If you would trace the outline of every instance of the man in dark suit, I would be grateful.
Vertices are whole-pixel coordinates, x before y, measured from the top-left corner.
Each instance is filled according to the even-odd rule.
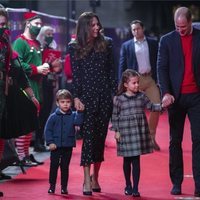
[[[143,23],[139,20],[135,20],[130,23],[133,36],[133,39],[127,41],[123,43],[121,48],[118,73],[118,77],[120,81],[123,72],[127,69],[133,69],[139,72],[141,76],[140,77],[140,90],[144,91],[149,98],[153,103],[160,103],[160,93],[158,88],[156,84],[157,79],[156,76],[156,64],[157,60],[158,42],[155,40],[145,36],[144,33],[144,27]],[[149,118],[149,127],[152,138],[154,149],[158,151],[161,150],[155,139],[156,129],[158,124],[159,118],[159,112],[151,112]]]
[[[162,101],[165,106],[171,105],[168,110],[170,130],[170,142],[169,151],[170,157],[169,161],[170,171],[170,176],[173,186],[170,194],[177,195],[181,194],[181,185],[183,181],[183,155],[182,144],[184,125],[186,115],[188,115],[191,127],[192,143],[192,167],[195,186],[194,196],[200,197],[200,31],[192,27],[192,16],[190,10],[185,7],[180,7],[175,12],[174,19],[176,30],[173,31],[163,36],[160,41],[158,56],[158,76],[161,92],[163,97]]]

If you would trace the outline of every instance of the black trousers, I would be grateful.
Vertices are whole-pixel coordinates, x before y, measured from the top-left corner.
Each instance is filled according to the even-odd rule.
[[[57,150],[51,151],[50,160],[50,162],[49,182],[52,185],[56,185],[56,182],[58,170],[58,169],[60,165],[61,175],[61,185],[63,188],[67,188],[68,183],[69,171],[69,166],[72,154],[72,147],[63,147],[59,148],[55,149]]]
[[[195,188],[200,192],[200,93],[194,93],[190,94],[182,94],[177,102],[173,104],[171,108],[169,108],[169,112],[170,136],[170,143],[169,148],[170,158],[169,156],[170,177],[173,184],[181,185],[183,178],[183,157],[182,142],[183,138],[184,126],[186,115],[188,115],[191,127],[192,149],[192,167],[194,180],[195,184]]]

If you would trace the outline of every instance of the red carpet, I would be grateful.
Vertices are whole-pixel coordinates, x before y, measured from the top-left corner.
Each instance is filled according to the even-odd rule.
[[[124,181],[122,167],[122,158],[116,156],[115,142],[113,138],[113,132],[109,132],[107,137],[105,157],[105,162],[103,162],[100,174],[100,182],[102,189],[102,193],[93,193],[93,197],[87,197],[82,195],[82,190],[83,176],[82,169],[79,165],[80,159],[81,140],[77,142],[77,146],[74,150],[70,168],[70,176],[68,189],[69,195],[64,196],[60,194],[60,175],[58,178],[56,191],[56,195],[49,195],[47,192],[49,186],[48,181],[49,160],[47,160],[43,166],[33,167],[27,170],[27,174],[21,174],[17,176],[10,181],[6,182],[0,184],[0,191],[4,191],[4,197],[1,199],[11,199],[28,200],[32,199],[43,200],[71,199],[82,200],[86,199],[97,200],[121,200],[134,199],[132,196],[124,196]],[[139,190],[141,194],[141,198],[135,198],[135,199],[146,200],[162,200],[185,199],[195,199],[193,196],[194,189],[193,180],[191,176],[192,172],[191,167],[191,139],[188,120],[186,123],[183,145],[184,153],[185,172],[186,176],[184,179],[182,191],[183,191],[183,195],[175,196],[170,195],[171,184],[168,172],[168,148],[169,136],[168,132],[169,128],[168,126],[167,113],[161,115],[157,133],[157,140],[161,147],[161,151],[152,154],[141,156],[141,176]]]

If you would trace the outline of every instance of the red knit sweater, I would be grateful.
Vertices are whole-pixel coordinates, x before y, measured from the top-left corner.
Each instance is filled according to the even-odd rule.
[[[192,34],[189,35],[181,37],[183,51],[184,57],[184,65],[185,63],[184,70],[184,75],[181,87],[181,92],[182,94],[189,93],[194,93],[199,91],[199,90],[196,84],[194,77],[192,65]]]

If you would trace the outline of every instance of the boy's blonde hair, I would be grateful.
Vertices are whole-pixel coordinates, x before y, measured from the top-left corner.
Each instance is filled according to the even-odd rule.
[[[59,101],[61,99],[70,99],[72,102],[73,100],[72,94],[67,90],[65,89],[61,89],[57,91],[56,96],[56,101]]]

